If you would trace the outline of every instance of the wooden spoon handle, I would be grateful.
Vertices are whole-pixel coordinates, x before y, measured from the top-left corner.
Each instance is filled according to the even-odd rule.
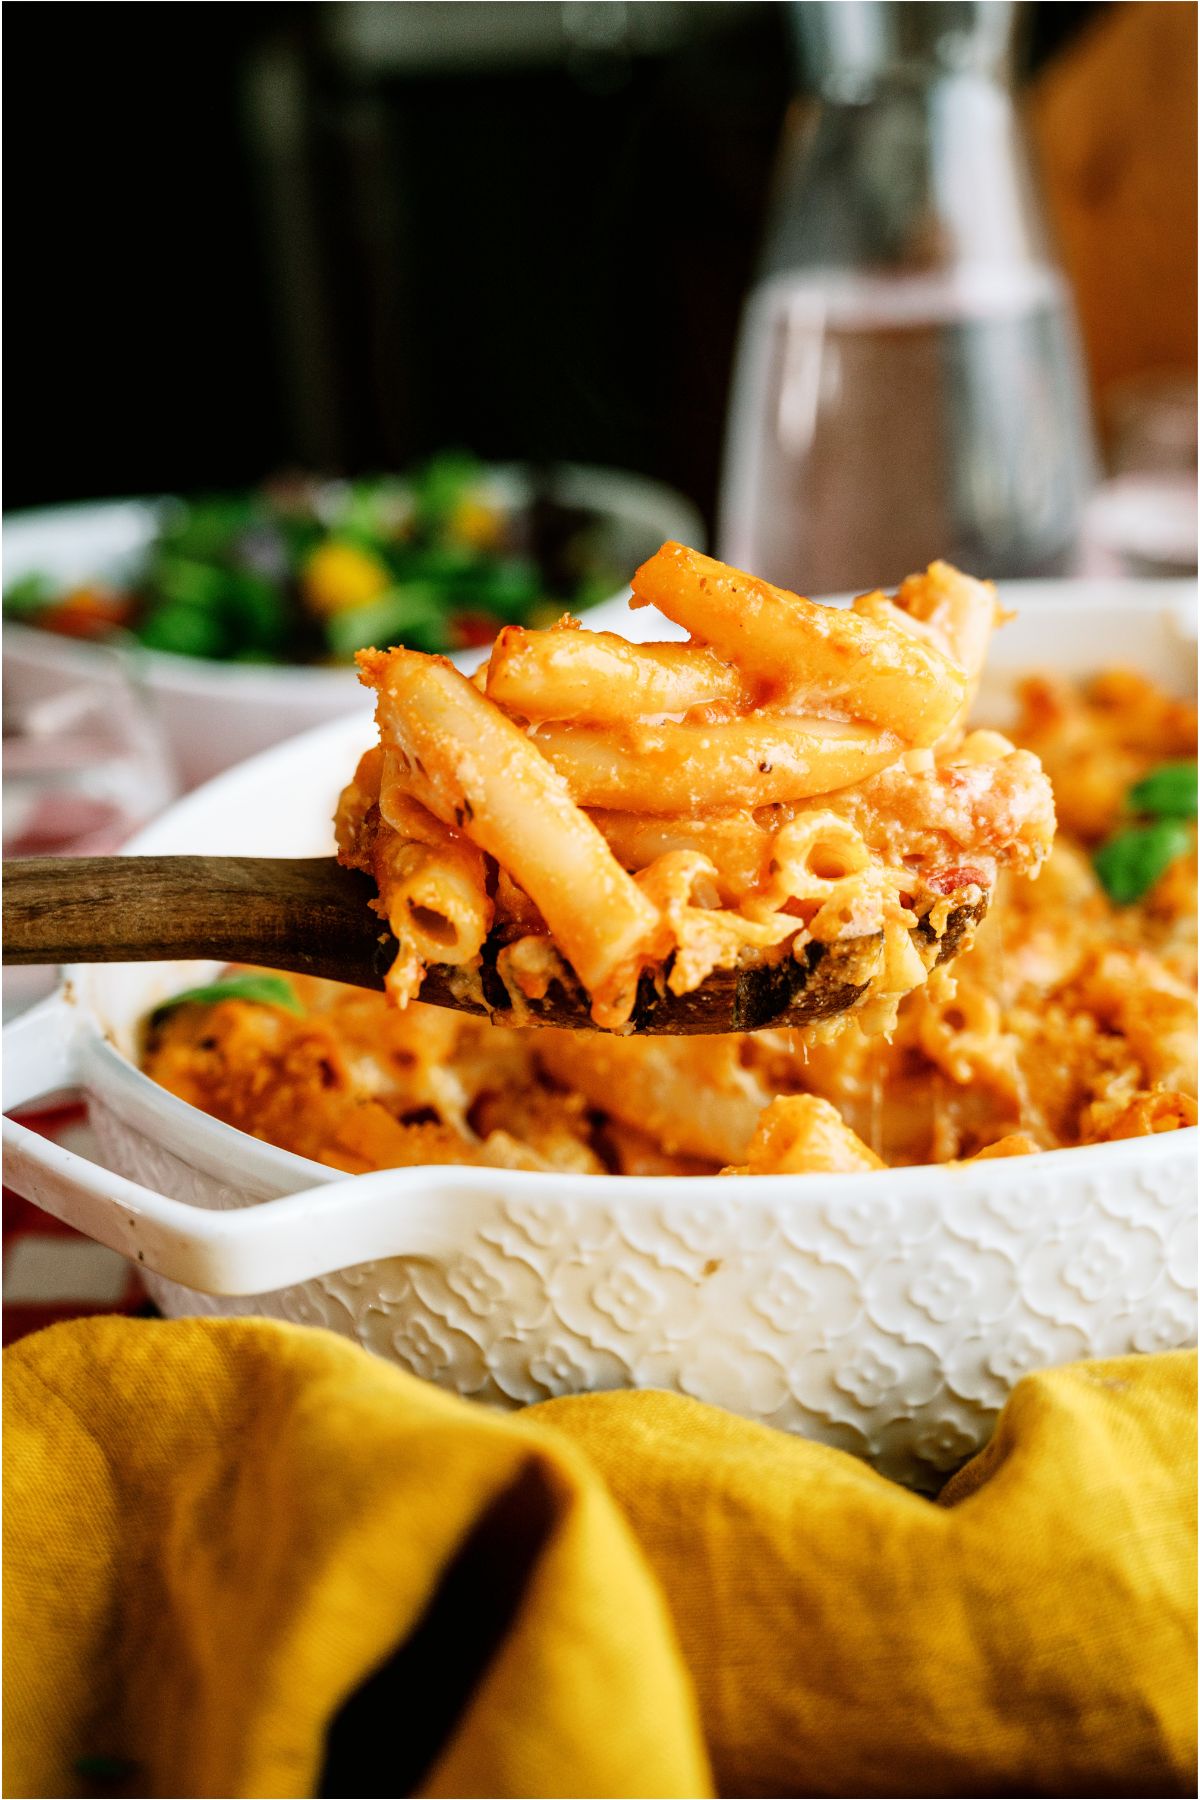
[[[4,963],[115,962],[183,959],[249,963],[380,990],[397,950],[395,939],[369,904],[375,884],[331,858],[294,860],[183,856],[28,859],[4,863]],[[683,1035],[804,1025],[841,1014],[863,997],[877,959],[881,938],[877,935],[808,946],[801,955],[766,964],[714,971],[695,991],[676,996],[643,974],[630,1024],[638,1034]],[[495,968],[496,943],[484,945],[476,1000],[466,996],[457,970],[435,965],[427,970],[419,995],[424,1002],[499,1018],[510,1016],[512,1003]],[[547,995],[523,1008],[520,1022],[594,1030],[585,993],[553,982]],[[936,943],[938,962],[952,958],[986,910],[987,896],[954,908],[941,937],[934,941],[924,920],[913,935]]]
[[[366,875],[340,867],[333,858],[280,859],[201,856],[133,857],[35,858],[3,863],[3,959],[6,964],[145,961],[195,959],[250,963],[379,988],[396,944],[368,903],[375,891]]]

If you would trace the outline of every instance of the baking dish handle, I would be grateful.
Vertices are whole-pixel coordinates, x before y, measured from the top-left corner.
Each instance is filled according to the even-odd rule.
[[[5,1184],[39,1208],[149,1270],[189,1288],[214,1295],[256,1295],[384,1256],[430,1254],[445,1248],[448,1203],[473,1171],[454,1169],[405,1169],[334,1181],[231,1211],[214,1211],[167,1197],[106,1169],[6,1116],[3,1121]],[[67,998],[57,995],[4,1028],[4,1111],[76,1086],[79,1076],[80,1016]]]
[[[6,1113],[78,1085],[78,1047],[79,1013],[64,993],[57,993],[28,1010],[3,1029],[3,1108]]]

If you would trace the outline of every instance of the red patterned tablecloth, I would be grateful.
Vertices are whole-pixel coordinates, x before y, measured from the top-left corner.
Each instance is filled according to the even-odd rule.
[[[3,1340],[5,1344],[49,1324],[72,1317],[111,1312],[134,1313],[148,1308],[147,1296],[132,1265],[118,1253],[95,1243],[5,1188],[3,1194]],[[90,1154],[92,1144],[83,1105],[72,1105],[41,1113],[22,1115],[22,1123],[80,1153]]]

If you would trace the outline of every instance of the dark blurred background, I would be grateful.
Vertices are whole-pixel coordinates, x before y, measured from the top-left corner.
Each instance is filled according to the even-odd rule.
[[[8,8],[8,477],[4,504],[242,484],[289,465],[349,473],[400,465],[449,444],[505,459],[552,455],[631,468],[671,481],[712,514],[733,338],[758,243],[774,150],[796,75],[785,7],[778,4],[362,4],[26,5]],[[1059,68],[1123,6],[1040,3],[1026,15],[1022,73],[1036,106]],[[1060,179],[1097,211],[1116,178],[1086,141]],[[1093,372],[1100,353],[1081,299]]]

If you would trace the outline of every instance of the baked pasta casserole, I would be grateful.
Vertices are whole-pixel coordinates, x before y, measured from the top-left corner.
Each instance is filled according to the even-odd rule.
[[[961,782],[999,812],[1004,770],[1043,765],[1054,788],[1061,825],[1038,881],[1025,872],[1003,874],[974,946],[905,996],[890,1034],[773,1032],[679,1039],[495,1028],[486,1021],[415,1003],[401,1011],[381,995],[301,978],[236,975],[160,1010],[147,1024],[144,1068],[171,1091],[235,1127],[346,1172],[440,1161],[528,1169],[648,1175],[844,1171],[1029,1153],[1173,1129],[1196,1119],[1195,765],[1195,708],[1166,696],[1138,675],[1116,672],[1081,685],[1037,676],[1023,682],[1013,751],[985,735],[980,760],[932,753],[911,770],[895,762],[819,808],[868,838],[892,807],[872,808],[872,784],[899,784],[913,801],[906,828],[932,857],[949,855]],[[754,890],[749,864],[739,890],[733,853],[710,859],[734,893]],[[628,814],[621,829],[651,832],[644,815]],[[783,829],[806,808],[784,802]]]
[[[551,630],[504,629],[473,682],[444,660],[405,649],[359,653],[360,676],[376,693],[379,744],[365,754],[337,810],[340,860],[370,874],[396,947],[386,991],[401,1008],[415,999],[430,966],[455,972],[454,997],[491,1011],[496,981],[511,1019],[526,1022],[552,985],[581,994],[580,1014],[606,1030],[628,1031],[641,985],[684,997],[719,970],[818,964],[853,945],[852,1002],[867,1029],[891,1023],[899,998],[923,985],[985,909],[1000,869],[1035,874],[1054,835],[1051,791],[1035,757],[997,734],[964,727],[998,611],[993,588],[937,563],[889,597],[873,592],[846,609],[812,603],[675,544],[667,544],[633,577],[634,607],[651,603],[692,635],[685,643],[638,644],[564,620]]]

